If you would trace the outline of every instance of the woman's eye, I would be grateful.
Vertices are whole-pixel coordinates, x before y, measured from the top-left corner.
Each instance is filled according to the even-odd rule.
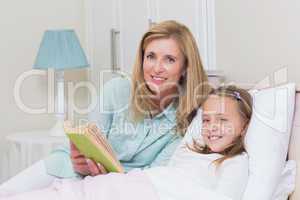
[[[155,57],[151,54],[150,54],[145,57],[148,59],[153,59]]]
[[[175,59],[171,57],[167,57],[168,64],[169,63],[174,63],[175,61]]]

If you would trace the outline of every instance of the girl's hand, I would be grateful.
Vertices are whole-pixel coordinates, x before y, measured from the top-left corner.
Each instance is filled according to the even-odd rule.
[[[79,151],[73,143],[71,141],[70,145],[71,153],[71,159],[73,166],[74,170],[78,173],[85,176],[89,175],[94,176],[102,174],[107,174],[107,172],[103,166],[101,164],[97,163],[90,159],[88,159],[82,154]]]

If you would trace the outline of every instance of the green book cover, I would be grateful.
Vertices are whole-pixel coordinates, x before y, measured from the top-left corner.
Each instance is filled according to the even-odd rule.
[[[102,164],[108,172],[118,172],[123,173],[124,171],[119,161],[114,158],[114,155],[111,155],[105,148],[105,147],[96,142],[96,140],[93,141],[92,137],[88,137],[90,136],[86,134],[72,133],[66,133],[69,138],[74,144],[82,154],[98,163]]]

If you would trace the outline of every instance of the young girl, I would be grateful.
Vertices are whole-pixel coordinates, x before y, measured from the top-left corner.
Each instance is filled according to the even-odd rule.
[[[0,199],[15,200],[38,199],[61,200],[65,199],[84,200],[116,200],[121,199],[172,200],[192,199],[219,200],[237,200],[242,199],[242,195],[248,179],[248,159],[245,151],[243,142],[252,112],[252,100],[250,95],[246,91],[233,86],[221,87],[212,91],[203,105],[203,111],[199,110],[188,130],[187,136],[198,134],[198,137],[190,141],[185,140],[175,153],[168,166],[162,167],[155,167],[143,170],[134,170],[126,174],[119,174],[113,173],[91,177],[87,177],[83,180],[74,181],[66,180],[58,180],[48,188],[40,190]],[[199,138],[199,131],[198,127],[202,123],[202,136]]]

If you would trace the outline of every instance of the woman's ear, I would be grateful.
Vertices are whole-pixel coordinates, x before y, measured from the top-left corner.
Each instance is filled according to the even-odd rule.
[[[186,72],[187,74],[185,67],[181,74],[181,78],[183,78],[183,80],[186,76]]]
[[[186,79],[186,69],[184,69],[181,73],[180,79],[179,80],[179,84],[182,85],[183,84],[185,79]]]

